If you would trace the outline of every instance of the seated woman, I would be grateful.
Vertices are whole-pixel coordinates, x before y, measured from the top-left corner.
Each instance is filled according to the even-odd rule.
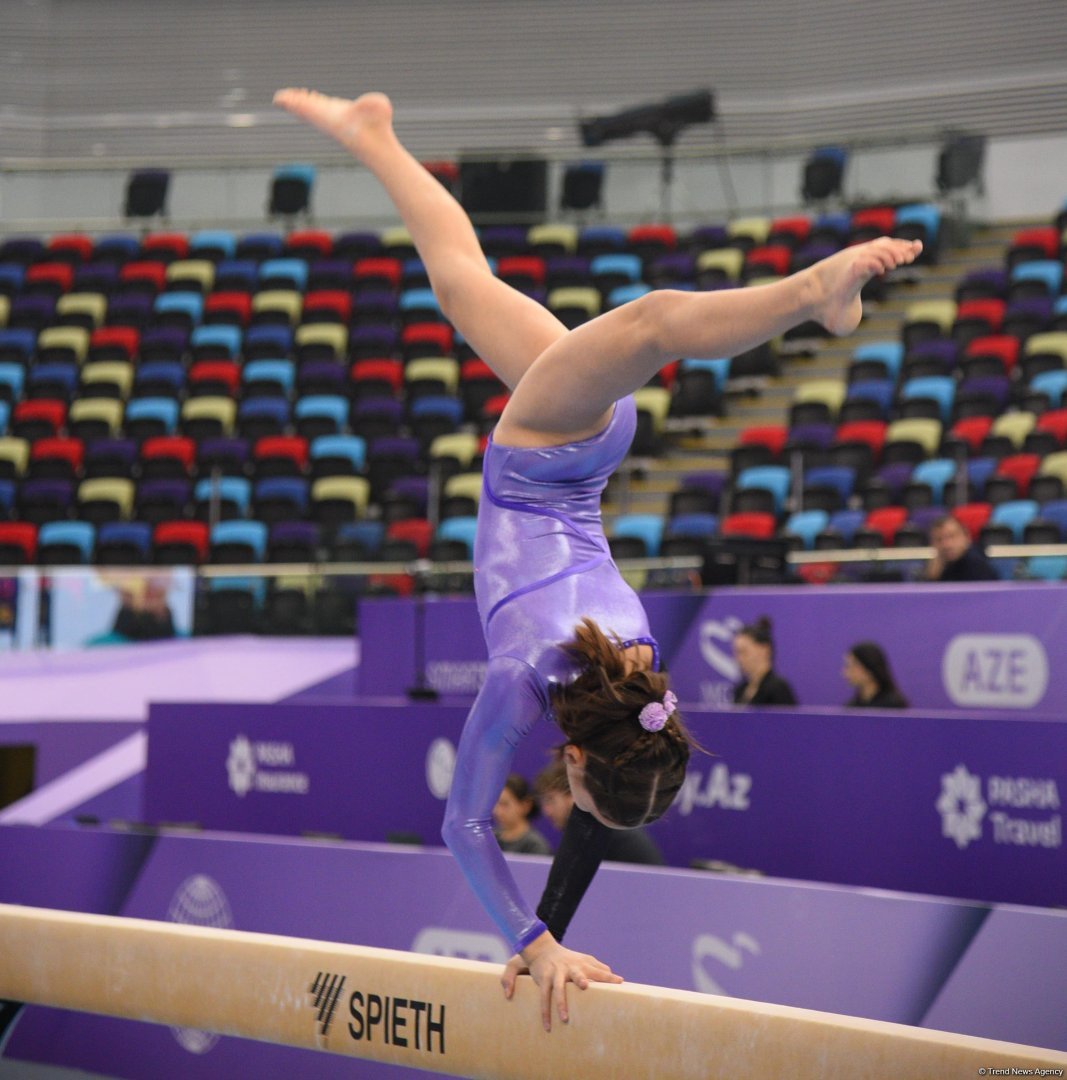
[[[880,646],[873,642],[860,642],[852,647],[845,655],[842,676],[856,691],[846,707],[862,707],[892,709],[908,708],[908,702],[895,683],[886,654]]]
[[[513,853],[546,855],[551,854],[550,845],[543,835],[530,825],[530,818],[536,815],[537,807],[526,779],[517,773],[510,773],[493,811],[496,837],[502,851]]]
[[[734,689],[734,702],[738,704],[757,705],[792,705],[798,702],[790,684],[774,670],[774,649],[771,620],[763,615],[755,623],[742,627],[734,637],[734,655],[744,679]]]

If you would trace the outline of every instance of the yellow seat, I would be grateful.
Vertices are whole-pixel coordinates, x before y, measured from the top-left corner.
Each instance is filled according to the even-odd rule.
[[[1030,356],[1042,354],[1059,355],[1067,368],[1067,331],[1054,331],[1032,335],[1026,342],[1024,349],[1025,355]]]
[[[298,327],[294,334],[294,342],[297,348],[312,346],[324,346],[330,348],[338,360],[344,359],[347,354],[348,344],[348,328],[344,325],[333,323],[310,323]]]
[[[720,273],[732,281],[737,281],[740,277],[744,262],[744,254],[739,248],[722,248],[703,252],[697,257],[696,264],[697,274]]]
[[[105,385],[113,390],[108,396],[125,399],[129,396],[133,381],[133,365],[127,362],[115,361],[99,361],[86,364],[81,372],[81,383],[83,387],[91,385],[97,386]]]
[[[445,357],[423,357],[409,362],[404,369],[404,380],[406,385],[420,381],[442,381],[446,394],[455,395],[459,384],[460,366],[458,361]]]
[[[134,500],[134,482],[128,479],[104,477],[84,480],[78,488],[77,499],[80,507],[89,502],[113,502],[119,507],[119,515],[123,520],[131,517]]]
[[[195,283],[200,292],[205,294],[211,292],[214,285],[216,271],[215,266],[211,261],[204,259],[176,260],[167,267],[166,280],[169,284],[176,282]]]
[[[260,314],[268,311],[285,313],[291,326],[297,324],[301,313],[303,301],[301,294],[294,290],[276,289],[270,289],[257,294],[252,299],[252,309],[254,314]]]
[[[599,314],[601,309],[601,302],[600,293],[595,288],[578,286],[556,288],[550,291],[547,297],[547,307],[554,312],[569,310],[579,310],[586,314],[589,319],[593,318]]]
[[[468,432],[453,432],[435,437],[429,447],[429,459],[451,458],[456,460],[464,470],[469,468],[478,451],[479,441],[478,437]]]
[[[727,234],[731,237],[747,238],[751,240],[754,246],[765,245],[771,226],[771,218],[759,216],[751,216],[737,219],[727,224]]]
[[[76,316],[88,318],[94,328],[100,327],[105,321],[107,309],[107,299],[103,294],[79,292],[66,294],[58,299],[56,306],[56,314],[61,317]]]
[[[1001,415],[994,420],[989,433],[995,436],[1005,436],[1010,438],[1016,450],[1021,450],[1026,437],[1034,427],[1036,420],[1035,414],[1028,412],[1010,412]]]
[[[311,490],[311,500],[313,504],[330,501],[351,502],[354,507],[356,517],[361,519],[365,514],[370,494],[370,483],[365,477],[333,476],[320,478],[313,483]]]
[[[644,386],[635,391],[633,395],[638,412],[647,412],[652,419],[654,433],[658,435],[662,433],[670,406],[670,393],[665,387],[654,387]]]
[[[904,320],[905,325],[924,323],[932,323],[939,326],[942,334],[946,335],[950,333],[956,318],[957,308],[956,302],[952,300],[928,300],[912,303],[906,308]]]
[[[748,279],[746,283],[746,287],[752,287],[773,284],[782,280],[781,276],[773,275],[764,275]]]
[[[183,405],[181,413],[183,424],[197,421],[214,419],[220,423],[223,434],[228,436],[233,433],[236,416],[237,405],[233,399],[219,396],[206,396],[188,399]]]
[[[9,437],[0,437],[0,462],[6,463],[8,467],[0,470],[0,475],[8,475],[12,472],[17,476],[21,476],[25,471],[29,460],[30,444],[26,439],[8,436]]]
[[[71,404],[68,414],[68,427],[74,434],[78,434],[77,428],[95,427],[101,423],[105,424],[111,437],[115,435],[121,430],[123,411],[122,403],[110,398],[80,398]],[[87,431],[77,437],[92,437]]]
[[[43,329],[38,336],[37,343],[37,349],[38,357],[44,350],[61,350],[70,352],[79,365],[83,362],[88,352],[90,333],[86,328],[71,326],[60,326]]]
[[[527,244],[533,249],[557,249],[566,254],[573,254],[577,251],[578,237],[578,228],[573,225],[560,223],[558,224],[541,224],[532,226],[527,232]]]
[[[942,426],[940,421],[928,418],[907,418],[892,422],[886,430],[886,443],[901,442],[915,442],[922,447],[927,457],[933,456],[937,451],[941,441]]]
[[[837,415],[845,399],[847,391],[847,385],[844,380],[836,379],[812,379],[801,383],[795,390],[793,400],[795,404],[818,402],[825,404],[832,415]]]
[[[1048,455],[1042,460],[1037,475],[1046,476],[1054,476],[1059,478],[1067,489],[1067,451],[1059,451]]]
[[[464,472],[452,476],[446,481],[443,494],[445,498],[459,497],[472,499],[477,503],[480,499],[482,487],[482,472]]]
[[[380,234],[381,243],[386,255],[392,255],[396,249],[413,248],[414,243],[408,230],[401,225],[383,230]]]
[[[6,327],[8,321],[10,310],[10,300],[5,296],[0,296],[0,327]]]

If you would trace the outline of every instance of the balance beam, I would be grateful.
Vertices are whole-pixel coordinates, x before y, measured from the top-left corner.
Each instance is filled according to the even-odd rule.
[[[0,905],[0,998],[194,1029],[398,1064],[456,1076],[541,1080],[555,1076],[732,1080],[817,1076],[823,1080],[893,1080],[978,1077],[979,1069],[1064,1068],[1067,1054],[1026,1046],[763,1003],[634,984],[569,987],[570,1022],[542,1031],[536,987],[523,978],[511,1003],[503,999],[497,965],[381,949],[142,920]]]

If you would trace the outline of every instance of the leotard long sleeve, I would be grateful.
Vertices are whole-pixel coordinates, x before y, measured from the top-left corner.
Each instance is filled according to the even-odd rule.
[[[569,681],[576,672],[560,645],[572,639],[578,622],[586,616],[621,639],[650,641],[646,612],[610,557],[600,517],[600,499],[608,478],[625,456],[635,429],[636,410],[631,397],[619,401],[605,430],[588,439],[549,448],[512,448],[490,442],[486,452],[474,555],[476,597],[489,657],[486,679],[468,717],[461,739],[442,834],[488,914],[517,952],[547,929],[519,892],[492,832],[492,811],[510,769],[516,747],[538,720],[551,719],[550,684]]]

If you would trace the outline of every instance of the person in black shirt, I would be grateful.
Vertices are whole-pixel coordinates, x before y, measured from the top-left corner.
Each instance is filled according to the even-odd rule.
[[[744,680],[734,688],[734,702],[738,704],[759,705],[792,705],[798,702],[790,684],[774,670],[774,650],[771,622],[766,616],[761,616],[755,623],[742,627],[734,637],[733,646],[734,655]]]
[[[880,646],[873,642],[860,642],[853,646],[845,655],[842,675],[855,691],[846,707],[863,707],[885,709],[908,708],[908,702],[896,685],[886,654]]]
[[[546,855],[551,853],[550,846],[542,834],[530,825],[530,819],[537,815],[538,809],[525,778],[513,772],[508,778],[493,811],[494,829],[499,845],[503,851],[512,853]]]
[[[999,576],[988,558],[972,541],[969,532],[959,520],[949,514],[933,522],[930,532],[930,541],[936,553],[927,565],[925,572],[927,580],[942,582],[959,582],[999,580]]]

